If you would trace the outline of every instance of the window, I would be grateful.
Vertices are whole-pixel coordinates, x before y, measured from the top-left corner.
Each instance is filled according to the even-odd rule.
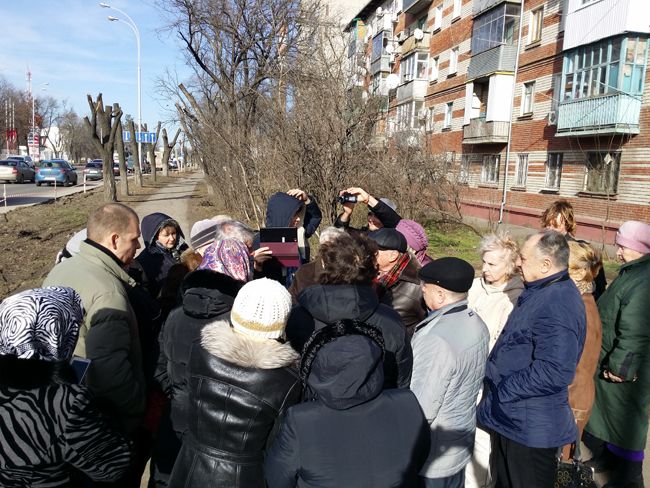
[[[440,29],[442,25],[442,18],[443,8],[442,4],[434,8],[434,20],[433,29],[434,31]]]
[[[629,94],[638,95],[642,94],[644,78],[643,74],[647,55],[647,38],[635,37],[610,39],[572,50],[565,55],[562,80],[562,100],[568,100],[592,97],[621,91]]]
[[[450,59],[449,70],[448,74],[451,75],[456,73],[457,72],[458,64],[459,48],[458,47],[454,48],[450,51]]]
[[[515,173],[515,181],[514,186],[519,187],[525,187],[526,183],[526,179],[528,170],[528,164],[529,154],[519,154],[518,156],[516,168]]]
[[[385,31],[381,31],[374,37],[372,43],[372,47],[371,62],[373,62],[380,58],[385,52],[385,48],[388,44],[390,40],[388,33]]]
[[[546,189],[557,190],[560,188],[560,184],[562,168],[563,153],[549,153],[547,159],[546,163],[545,186]]]
[[[518,33],[518,21],[520,10],[519,5],[509,4],[503,4],[490,10],[474,19],[472,31],[471,50],[473,55],[483,52],[492,48],[506,44],[513,45],[516,41]]]
[[[481,175],[481,182],[491,184],[498,182],[499,169],[499,165],[500,155],[484,155],[483,160]]]
[[[541,40],[543,21],[543,7],[541,7],[531,11],[530,17],[528,43],[533,43],[538,42]]]
[[[454,151],[449,151],[445,153],[444,162],[444,170],[446,174],[452,167],[455,161],[456,156],[456,152]]]
[[[432,82],[437,82],[439,73],[438,64],[439,66],[439,57],[434,57],[436,58],[431,58],[429,61],[429,81]]]
[[[423,106],[424,101],[413,101],[397,106],[397,130],[403,130],[418,128],[418,120],[420,111]]]
[[[428,109],[427,117],[426,122],[426,131],[431,133],[434,129],[435,125],[435,110],[434,106],[430,106]]]
[[[587,155],[585,183],[584,189],[588,192],[615,194],[617,190],[620,155],[620,153],[589,152]]]
[[[403,59],[401,66],[402,66],[402,83],[410,81],[414,79],[426,79],[427,77],[428,53],[415,53]]]
[[[458,18],[461,14],[462,0],[453,0],[453,10],[452,19]]]
[[[462,155],[460,168],[458,180],[461,183],[468,183],[469,179],[470,167],[470,155]]]
[[[521,115],[531,114],[533,111],[535,82],[529,82],[523,84],[523,93],[521,107]]]
[[[444,120],[443,127],[444,128],[451,128],[453,113],[453,102],[448,102],[445,106]]]

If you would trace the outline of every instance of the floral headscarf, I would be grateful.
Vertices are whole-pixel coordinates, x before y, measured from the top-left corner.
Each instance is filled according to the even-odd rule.
[[[207,248],[204,254],[203,259],[198,269],[209,269],[224,274],[244,283],[249,281],[251,277],[250,259],[248,249],[241,241],[232,238],[228,238],[213,243]]]
[[[65,287],[47,287],[27,290],[8,297],[0,305],[0,355],[11,355],[23,359],[37,359],[49,361],[62,361],[71,358],[78,339],[79,327],[83,320],[83,311],[81,299],[75,290]]]

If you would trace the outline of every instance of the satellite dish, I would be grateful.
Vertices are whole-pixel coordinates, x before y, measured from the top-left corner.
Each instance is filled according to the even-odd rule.
[[[378,16],[382,16],[383,14],[383,9],[380,5],[380,7],[377,7],[376,11],[376,15]]]
[[[388,44],[385,49],[386,53],[389,54],[393,54],[395,50],[394,46],[392,44]]]
[[[420,40],[422,40],[424,36],[424,32],[421,29],[417,28],[413,31],[414,38],[419,41]]]
[[[396,88],[399,84],[400,79],[398,75],[394,73],[392,73],[386,77],[386,85],[391,90]]]

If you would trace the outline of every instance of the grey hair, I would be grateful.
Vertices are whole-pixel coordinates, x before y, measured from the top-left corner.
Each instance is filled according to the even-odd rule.
[[[254,231],[247,225],[242,222],[235,220],[224,220],[217,224],[215,232],[215,242],[228,238],[232,238],[248,245],[253,241],[254,235]]]
[[[517,243],[508,233],[500,234],[496,234],[492,233],[485,236],[482,239],[479,246],[479,251],[482,258],[487,251],[494,251],[503,250],[505,254],[504,258],[507,265],[507,270],[506,272],[509,279],[517,273],[517,268],[516,263],[519,253],[519,248]]]
[[[450,303],[454,303],[467,299],[468,295],[468,292],[457,292],[445,289],[445,292],[447,296],[450,301]]]
[[[346,234],[346,231],[343,229],[331,226],[325,228],[320,232],[319,241],[321,245],[327,242],[333,241],[343,234]]]
[[[569,261],[570,251],[566,238],[563,234],[554,230],[546,230],[538,233],[540,238],[535,247],[538,257],[547,257],[552,261],[555,267],[562,269],[567,269]]]

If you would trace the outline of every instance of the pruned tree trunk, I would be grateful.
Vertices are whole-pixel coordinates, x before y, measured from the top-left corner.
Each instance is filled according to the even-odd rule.
[[[138,145],[136,139],[135,125],[133,120],[129,120],[127,128],[130,134],[130,145],[131,153],[134,159],[134,169],[135,179],[136,185],[141,188],[143,187],[143,181],[141,163],[141,158],[138,149]]]
[[[91,113],[91,119],[84,117],[84,123],[88,130],[94,145],[100,153],[103,161],[104,193],[106,202],[113,202],[117,201],[115,181],[113,173],[113,149],[115,145],[115,139],[120,119],[122,115],[122,111],[118,104],[103,106],[102,94],[100,92],[95,103],[89,93],[87,98]]]
[[[117,123],[118,125],[116,137],[116,142],[119,162],[120,174],[120,192],[122,196],[129,196],[128,185],[128,170],[126,162],[123,137],[122,134],[122,127],[121,120]]]
[[[168,172],[169,167],[168,166],[171,153],[176,143],[181,131],[180,129],[177,129],[176,133],[171,143],[169,143],[167,132],[165,128],[162,129],[163,147],[162,164],[163,172],[163,176],[168,176],[169,170]]]

